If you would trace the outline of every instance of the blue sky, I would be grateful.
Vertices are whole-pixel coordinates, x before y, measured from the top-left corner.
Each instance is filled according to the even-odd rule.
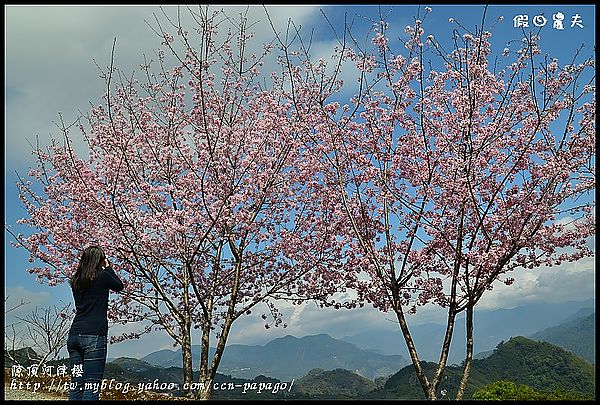
[[[144,21],[154,22],[153,13],[161,14],[157,6],[5,6],[5,224],[12,225],[17,232],[27,232],[16,226],[16,220],[26,214],[17,197],[15,171],[24,176],[33,162],[28,141],[34,143],[37,134],[43,145],[50,135],[60,136],[54,122],[61,111],[68,123],[74,120],[80,111],[88,111],[89,103],[98,101],[104,86],[93,60],[103,67],[108,64],[113,37],[117,37],[116,63],[125,70],[135,69],[142,60],[142,53],[150,53],[160,43]],[[584,43],[583,58],[593,56],[595,42],[595,7],[591,5],[492,5],[487,8],[487,28],[502,15],[504,20],[496,23],[492,33],[493,50],[500,53],[509,40],[519,40],[523,35],[522,29],[513,27],[513,18],[518,15],[528,15],[529,30],[539,30],[534,24],[534,17],[542,15],[548,20],[540,30],[542,52],[558,58],[560,66],[569,63],[576,49]],[[346,13],[348,22],[354,20],[354,31],[359,40],[365,41],[367,28],[380,19],[379,12],[386,18],[391,32],[401,36],[406,25],[412,22],[417,12],[418,5],[395,5],[369,6],[339,5],[268,6],[271,16],[280,29],[290,17],[307,37],[313,28],[313,54],[325,57],[329,55],[334,39],[330,28],[321,11],[325,13],[336,29],[340,31]],[[587,260],[562,268],[518,275],[516,283],[510,288],[499,286],[482,301],[482,308],[512,307],[532,301],[586,299],[594,296],[595,285],[593,261]],[[288,330],[265,330],[259,323],[240,319],[238,327],[234,326],[230,343],[260,343],[289,333],[299,336],[315,333],[329,333],[335,337],[350,335],[357,320],[372,328],[395,328],[390,316],[372,310],[356,311],[337,314],[309,306],[300,308],[285,307],[285,312],[293,322]],[[48,305],[71,301],[70,291],[66,283],[53,288],[39,284],[26,270],[29,266],[27,252],[10,246],[11,237],[5,230],[5,256],[4,260],[5,296],[10,295],[13,302],[22,297],[33,304]],[[424,22],[424,28],[442,42],[449,41],[454,24],[448,21],[451,17],[470,29],[481,22],[483,5],[434,5]],[[109,357],[127,354],[142,355],[169,346],[169,338],[153,336],[140,346],[133,342],[122,343],[109,349]],[[270,41],[272,36],[262,7],[250,7],[249,20],[261,21],[255,26],[257,41]],[[552,16],[560,12],[564,15],[563,30],[554,29]],[[234,16],[246,7],[224,6],[227,12]],[[426,312],[415,323],[435,319],[434,311],[429,317]],[[571,24],[578,14],[580,26]],[[539,26],[544,20],[539,16],[535,21]],[[166,7],[167,12],[173,17],[173,8]],[[422,16],[426,5],[422,4],[420,10]]]

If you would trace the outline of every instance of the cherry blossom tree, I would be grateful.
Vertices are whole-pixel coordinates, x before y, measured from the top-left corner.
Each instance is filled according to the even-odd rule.
[[[310,299],[322,301],[332,294],[345,290],[343,245],[335,236],[337,222],[331,219],[336,210],[314,197],[325,188],[315,172],[315,156],[300,139],[301,130],[280,74],[262,74],[260,68],[273,47],[267,43],[259,54],[249,54],[252,38],[245,15],[236,23],[221,11],[188,9],[195,22],[196,38],[184,29],[178,14],[176,21],[164,16],[175,34],[170,34],[158,17],[153,28],[163,42],[153,61],[146,58],[139,71],[128,75],[111,65],[103,73],[107,88],[102,104],[94,106],[86,117],[71,125],[60,124],[64,142],[54,139],[48,148],[36,147],[38,166],[28,172],[34,182],[22,178],[17,187],[29,215],[18,222],[34,230],[28,235],[14,233],[16,245],[29,251],[31,261],[44,263],[28,270],[41,281],[53,285],[64,282],[74,272],[80,251],[91,243],[102,245],[126,287],[110,304],[109,319],[120,324],[142,323],[144,329],[111,337],[111,342],[133,339],[157,329],[165,331],[181,349],[185,384],[192,383],[192,332],[198,328],[201,347],[199,398],[210,399],[214,379],[234,321],[264,306],[265,327],[286,325],[272,300],[286,299],[298,304]],[[78,154],[73,146],[73,129],[81,131],[87,150]],[[209,359],[209,348],[215,346],[217,352]]]
[[[329,186],[322,198],[337,202],[346,244],[350,246],[352,269],[358,273],[351,286],[358,292],[357,301],[369,303],[384,312],[394,311],[426,398],[435,399],[443,376],[457,315],[466,311],[467,350],[457,399],[463,398],[470,371],[473,347],[473,310],[481,298],[497,281],[512,284],[511,271],[551,266],[593,255],[586,244],[595,233],[594,198],[590,197],[595,188],[595,112],[594,61],[564,63],[541,55],[538,36],[526,33],[522,41],[505,50],[500,60],[493,58],[491,32],[485,28],[485,8],[481,25],[473,33],[460,25],[453,31],[450,52],[434,37],[425,35],[424,22],[430,7],[405,30],[407,39],[399,51],[387,34],[389,28],[383,16],[373,26],[371,46],[361,45],[348,27],[337,36],[338,44],[331,61],[311,59],[310,49],[292,23],[286,35],[278,35],[291,84],[289,91],[312,149],[321,154],[320,167]],[[437,366],[432,377],[424,372],[405,317],[429,302],[447,309],[446,329]],[[353,65],[356,69],[356,82],[348,84],[341,79]],[[346,90],[356,92],[350,99],[344,98]]]

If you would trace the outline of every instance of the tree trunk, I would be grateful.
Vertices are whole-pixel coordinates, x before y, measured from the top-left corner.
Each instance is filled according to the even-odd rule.
[[[209,361],[208,357],[211,326],[211,322],[207,321],[203,326],[202,347],[202,360],[200,371],[200,386],[199,399],[204,400],[208,400],[212,398],[213,382],[223,354],[231,327],[235,319],[234,313],[235,305],[237,302],[237,296],[239,288],[239,282],[241,269],[242,257],[241,252],[234,248],[232,248],[233,253],[236,258],[236,264],[230,302],[229,303],[226,318],[215,349],[215,353],[208,367]],[[212,302],[210,307],[212,310]]]
[[[459,400],[463,399],[464,394],[468,381],[470,374],[472,362],[473,354],[473,313],[474,311],[473,304],[469,303],[466,309],[466,332],[467,342],[466,353],[466,357],[461,380],[457,394],[456,399]]]
[[[190,387],[193,381],[193,369],[192,358],[191,337],[189,328],[184,328],[184,334],[182,337],[182,353],[183,375],[184,388],[187,387],[184,391],[185,396],[190,397],[193,395],[191,391]]]
[[[210,341],[211,324],[209,320],[205,320],[202,329],[201,343],[200,374],[199,378],[200,388],[200,392],[197,393],[197,397],[204,400],[210,399],[212,392],[211,385],[212,387],[212,381],[210,377],[209,367]]]
[[[432,380],[430,381],[429,388],[427,395],[427,399],[433,400],[437,398],[437,391],[445,370],[446,365],[454,328],[456,313],[454,309],[454,304],[451,304],[448,313],[448,317],[446,330],[444,339],[437,368]]]
[[[208,370],[201,372],[200,379],[200,389],[198,393],[198,399],[203,400],[210,400],[212,396],[213,380],[214,380],[213,373]]]
[[[210,363],[208,358],[209,348],[209,341],[208,337],[211,329],[204,331],[202,339],[202,355],[199,380],[200,384],[200,390],[197,394],[197,398],[201,400],[210,400],[212,396],[214,379],[223,354],[230,329],[233,322],[232,318],[228,317],[225,322],[221,335],[215,349],[215,353]]]
[[[433,399],[429,397],[429,389],[430,385],[426,375],[424,371],[421,366],[415,346],[409,331],[408,326],[405,319],[404,314],[401,308],[397,309],[395,308],[396,315],[408,349],[417,377],[422,387],[424,393],[428,399]]]

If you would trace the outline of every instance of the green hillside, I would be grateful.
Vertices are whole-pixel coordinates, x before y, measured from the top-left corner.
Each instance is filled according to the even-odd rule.
[[[562,390],[566,391],[573,390],[586,394],[593,394],[595,390],[595,370],[593,366],[567,350],[546,342],[538,342],[519,336],[498,345],[493,355],[486,359],[474,361],[474,368],[491,380],[510,380],[520,384],[524,384],[536,389],[545,391]]]
[[[506,380],[529,386],[539,391],[550,392],[557,390],[564,391],[573,391],[588,395],[595,395],[595,370],[593,366],[572,353],[564,349],[546,342],[538,342],[519,336],[499,344],[490,357],[484,359],[474,360],[468,386],[464,398],[470,398],[475,391],[489,384],[499,380]],[[383,388],[369,394],[369,398],[400,399],[421,399],[425,398],[412,366],[407,366],[394,375],[388,380]],[[449,397],[454,399],[462,372],[462,367],[447,367],[443,381],[440,385],[440,389],[446,389]],[[435,368],[435,363],[422,362],[422,365],[428,376],[432,376]]]
[[[513,401],[534,400],[540,401],[555,400],[594,400],[593,395],[568,392],[557,390],[550,392],[539,391],[523,384],[518,385],[511,381],[500,380],[487,385],[473,394],[472,398],[476,400],[509,400]]]
[[[413,367],[411,364],[389,378],[383,388],[374,391],[367,395],[368,398],[377,399],[402,399],[406,400],[415,399],[426,399]],[[446,390],[446,398],[455,398],[457,390],[463,370],[458,367],[447,367],[444,374],[443,380],[438,389],[438,398],[442,396],[441,391]],[[466,397],[470,397],[471,393],[477,389],[485,386],[490,380],[480,373],[478,369],[473,369],[470,378]],[[421,362],[421,366],[428,378],[432,378],[436,368],[436,364],[431,362]]]

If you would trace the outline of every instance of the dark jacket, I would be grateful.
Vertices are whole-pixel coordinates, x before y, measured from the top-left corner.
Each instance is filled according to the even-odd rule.
[[[100,270],[91,286],[82,292],[73,292],[76,310],[76,315],[72,323],[70,331],[71,334],[107,335],[108,331],[108,327],[107,314],[109,290],[117,292],[121,291],[124,287],[123,283],[115,273],[111,266]]]

